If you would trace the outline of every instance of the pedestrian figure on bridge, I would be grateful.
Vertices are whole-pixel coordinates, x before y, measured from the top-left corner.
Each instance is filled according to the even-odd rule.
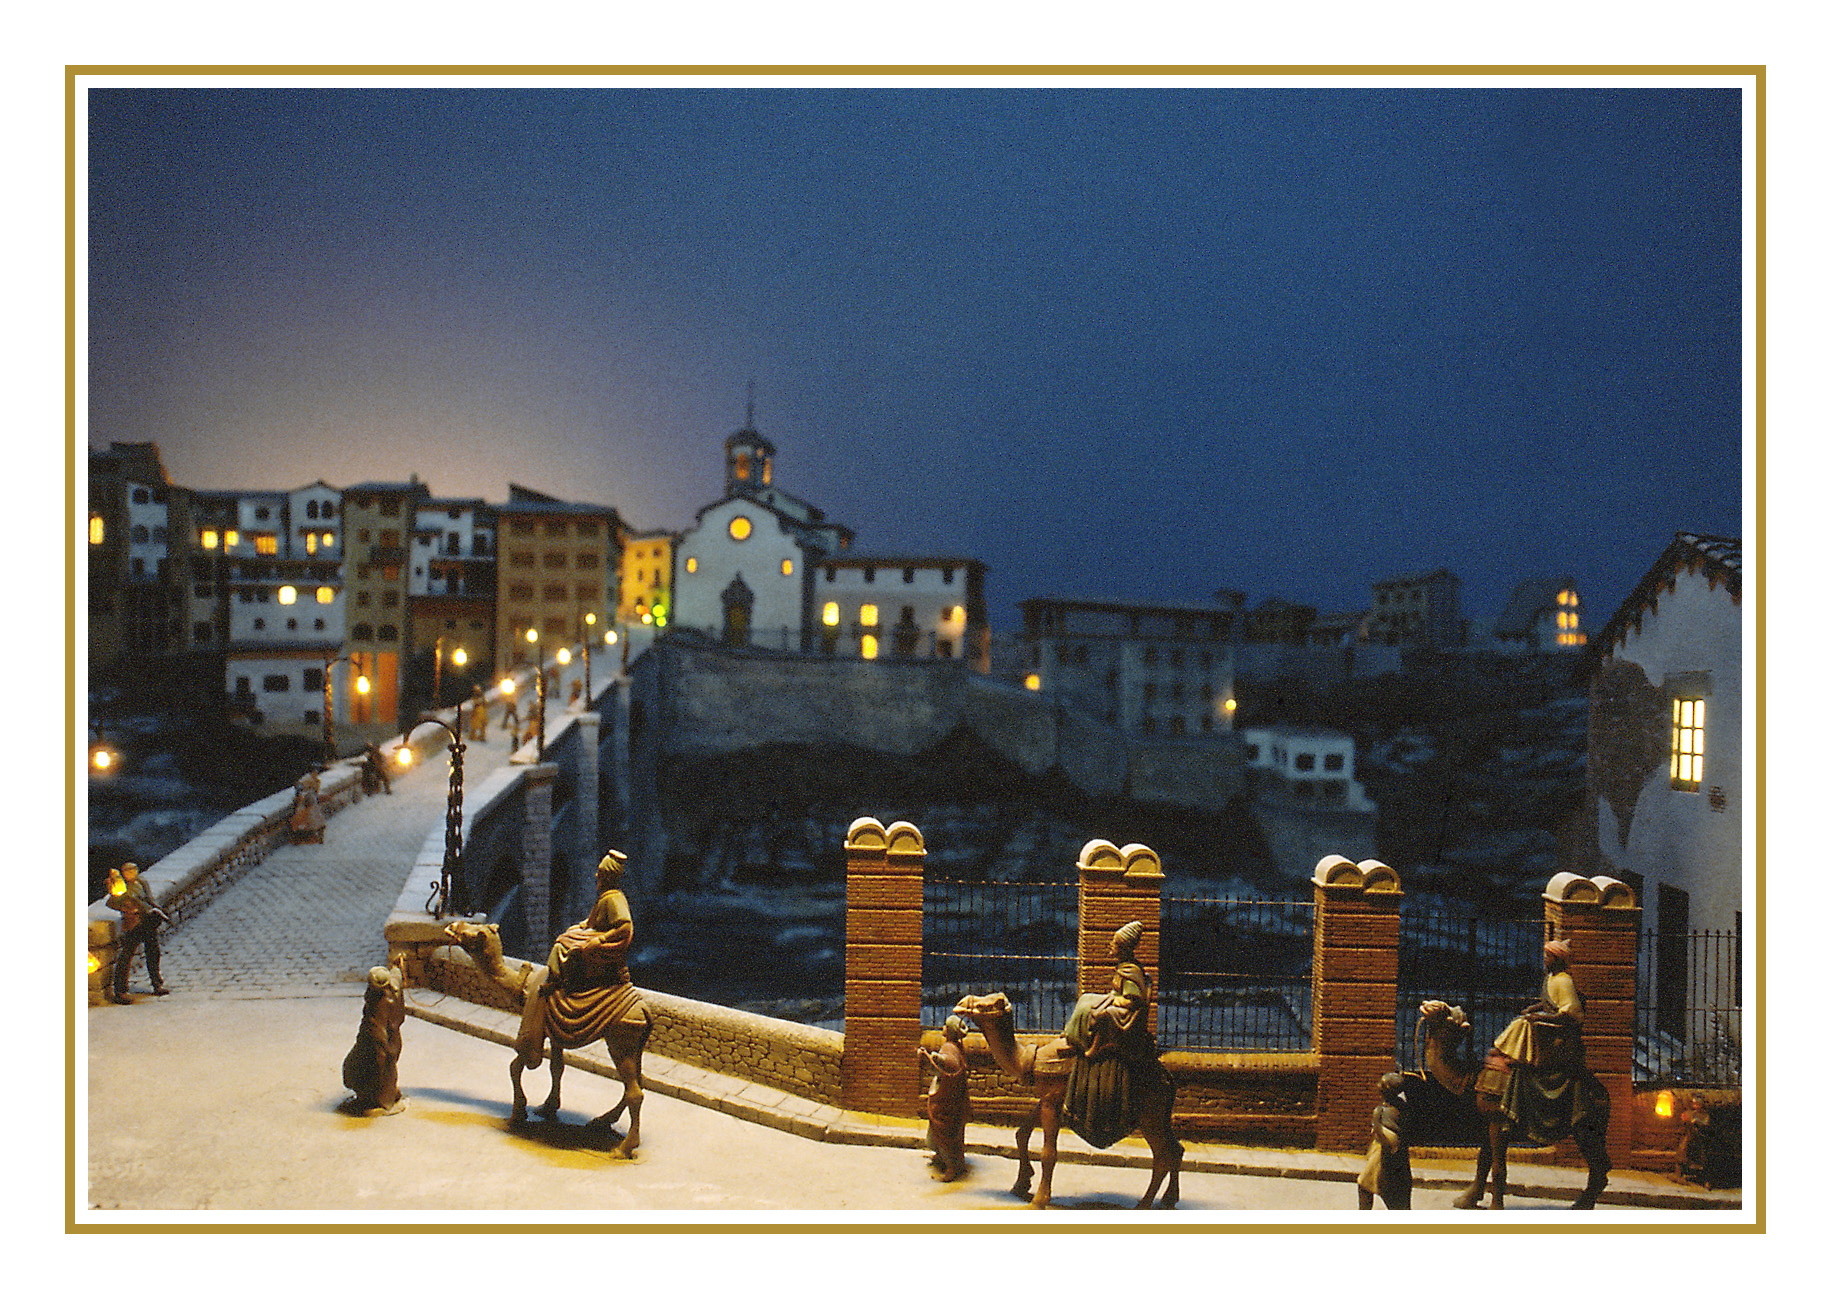
[[[391,795],[391,781],[386,762],[375,743],[369,743],[365,749],[361,776],[364,794],[373,795],[378,788]]]
[[[472,690],[470,704],[470,720],[469,739],[481,742],[486,739],[488,716],[487,700],[480,685],[475,685]]]
[[[506,733],[509,746],[511,750],[518,747],[520,728],[520,718],[514,694],[505,693],[503,696],[501,724]]]
[[[323,843],[326,819],[319,806],[320,781],[318,769],[308,770],[296,783],[294,803],[289,822],[291,841],[297,843],[304,842]]]
[[[111,1000],[123,1004],[131,1004],[128,994],[129,969],[136,950],[144,949],[147,969],[155,996],[167,995],[168,991],[161,977],[161,953],[158,941],[158,928],[170,918],[154,901],[149,886],[140,878],[138,864],[126,861],[120,869],[110,869],[106,906],[122,913],[122,930],[113,972]]]

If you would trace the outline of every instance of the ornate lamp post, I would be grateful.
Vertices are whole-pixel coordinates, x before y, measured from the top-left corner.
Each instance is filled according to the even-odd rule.
[[[584,703],[587,710],[592,706],[591,673],[591,644],[597,617],[593,611],[583,614],[584,632],[581,637],[584,659]]]
[[[336,761],[333,714],[334,701],[331,669],[336,663],[355,660],[353,653],[325,658],[322,676],[322,728],[323,744],[326,764]],[[366,695],[370,689],[370,682],[365,674],[357,673],[354,689],[359,694]]]
[[[539,644],[539,633],[537,628],[529,627],[525,633],[526,639],[534,648],[534,669],[537,698],[536,706],[537,748],[537,761],[544,763],[546,699],[546,682],[542,655]]]
[[[459,700],[454,715],[455,725],[447,723],[433,713],[424,713],[417,722],[403,733],[401,744],[403,753],[411,753],[407,747],[414,730],[426,724],[436,724],[451,736],[448,751],[450,756],[449,779],[444,851],[439,880],[433,887],[426,909],[437,919],[450,912],[464,914],[470,911],[461,873],[463,774],[463,701]]]

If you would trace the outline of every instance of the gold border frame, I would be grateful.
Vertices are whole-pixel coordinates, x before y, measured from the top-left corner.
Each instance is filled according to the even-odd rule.
[[[964,64],[757,65],[723,64],[587,65],[116,65],[65,66],[65,208],[66,660],[66,898],[75,895],[76,870],[76,521],[79,516],[76,413],[76,324],[77,99],[80,79],[89,77],[312,76],[488,77],[733,76],[903,77],[970,76],[1052,77],[1620,77],[1751,78],[1755,144],[1751,164],[1753,220],[1742,236],[1744,259],[1751,243],[1753,311],[1753,353],[1754,465],[1754,509],[1756,617],[1754,623],[1754,851],[1755,941],[1751,963],[1756,996],[1755,1218],[1753,1222],[1640,1225],[1504,1223],[1394,1225],[1384,1216],[1376,1223],[1144,1223],[1120,1226],[1079,1222],[913,1223],[499,1224],[113,1224],[76,1221],[79,1186],[76,1164],[76,1040],[79,1012],[74,983],[66,984],[65,1089],[65,1233],[75,1235],[448,1234],[828,1234],[832,1235],[1036,1233],[1113,1234],[1510,1234],[1514,1233],[1743,1235],[1767,1232],[1766,912],[1766,511],[1766,65],[1642,65],[1064,64],[1007,66]],[[79,954],[74,924],[66,930],[66,970],[76,970]],[[1751,161],[1743,158],[1744,194]]]

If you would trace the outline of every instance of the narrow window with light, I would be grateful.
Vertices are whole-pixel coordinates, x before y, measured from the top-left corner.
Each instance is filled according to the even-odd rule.
[[[1696,792],[1700,790],[1703,774],[1705,736],[1705,700],[1701,698],[1674,698],[1672,715],[1671,786],[1675,791]]]

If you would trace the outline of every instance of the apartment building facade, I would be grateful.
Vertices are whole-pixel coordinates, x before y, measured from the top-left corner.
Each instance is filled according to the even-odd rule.
[[[1124,731],[1147,734],[1205,736],[1231,733],[1238,701],[1234,692],[1233,638],[1239,625],[1236,607],[1170,606],[1038,597],[1019,604],[1030,661],[1022,683],[1030,689],[1055,693],[1062,701]]]
[[[498,672],[532,664],[538,654],[543,660],[559,648],[582,640],[586,614],[594,615],[601,626],[617,606],[616,578],[622,530],[618,514],[606,506],[566,501],[511,483],[507,503],[496,506],[498,563],[494,637]],[[526,638],[530,629],[539,635],[537,645]]]

